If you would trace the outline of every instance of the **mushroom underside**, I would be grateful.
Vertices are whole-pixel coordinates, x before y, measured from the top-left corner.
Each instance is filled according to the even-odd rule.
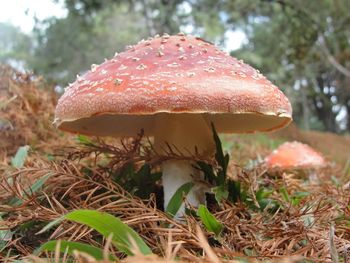
[[[80,134],[100,136],[129,137],[138,134],[142,128],[147,136],[153,136],[155,132],[155,125],[156,119],[160,116],[166,116],[175,115],[180,118],[184,116],[199,115],[209,123],[213,123],[217,131],[221,133],[243,133],[266,132],[275,130],[283,127],[291,121],[290,116],[276,115],[272,114],[250,113],[172,113],[160,112],[160,113],[140,115],[128,114],[105,114],[92,116],[75,120],[62,120],[59,126],[60,129]]]

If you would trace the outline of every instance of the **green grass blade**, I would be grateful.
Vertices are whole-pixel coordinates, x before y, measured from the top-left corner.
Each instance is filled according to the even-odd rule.
[[[238,181],[228,180],[227,183],[228,197],[229,200],[234,203],[238,201],[239,200],[244,200],[242,197],[243,193],[241,187],[241,183]]]
[[[12,238],[13,233],[9,230],[7,230],[3,229],[5,230],[0,230],[0,252],[2,252],[5,248],[8,242],[9,242],[13,239]],[[4,220],[2,218],[0,215],[0,222]]]
[[[228,154],[224,154],[221,141],[216,131],[213,123],[211,123],[212,127],[213,138],[216,146],[215,159],[222,169],[218,173],[216,182],[218,186],[222,186],[225,184],[226,180],[228,163],[229,163],[229,158],[230,158]]]
[[[200,218],[202,222],[205,227],[209,232],[213,232],[216,236],[219,236],[223,229],[223,224],[218,221],[213,214],[211,214],[209,210],[204,205],[200,205],[197,211],[197,214]]]
[[[81,135],[77,135],[76,138],[77,143],[88,146],[91,145],[93,145],[93,143],[87,136]]]
[[[118,249],[128,255],[133,255],[132,248],[133,247],[131,239],[132,239],[141,253],[145,255],[153,253],[151,250],[142,239],[134,230],[124,223],[119,219],[110,214],[93,210],[76,210],[69,213],[64,218],[78,223],[84,224],[94,229],[107,238],[111,234],[113,234],[112,241],[113,245]]]
[[[168,205],[166,208],[166,213],[173,217],[177,213],[181,206],[183,202],[183,198],[187,195],[194,185],[192,182],[188,182],[188,183],[183,184],[175,193],[170,200]]]
[[[63,221],[65,218],[65,216],[62,216],[52,221],[46,225],[38,232],[35,234],[41,234],[47,231]]]
[[[28,152],[30,148],[27,144],[26,146],[19,147],[17,151],[15,156],[12,158],[11,159],[11,165],[15,168],[19,168],[23,167],[25,161],[28,155]]]
[[[286,202],[290,202],[290,197],[286,188],[285,187],[281,187],[279,190],[283,198]]]
[[[23,196],[26,197],[26,195],[25,193],[29,193],[33,194],[39,191],[42,187],[46,181],[52,174],[48,174],[40,178],[31,186],[27,189],[26,190]],[[8,205],[13,206],[20,206],[23,202],[22,200],[16,197],[14,197],[8,201]]]
[[[73,251],[78,251],[83,252],[91,256],[97,260],[102,260],[104,259],[103,254],[103,250],[99,248],[86,244],[78,242],[74,242],[61,240],[55,240],[53,241],[49,241],[43,244],[35,253],[37,254],[43,251],[46,251],[55,252],[58,245],[58,243],[60,243],[59,248],[60,252],[65,253],[65,252],[69,255],[73,255]],[[115,256],[109,255],[109,259],[111,260],[115,260]]]
[[[222,145],[221,141],[217,133],[213,123],[211,123],[212,128],[213,138],[215,143],[216,149],[215,158],[221,167],[222,165],[223,169],[225,165],[225,157],[223,152]]]
[[[217,180],[217,179],[212,166],[204,162],[198,161],[197,163],[198,169],[200,169],[204,174],[206,180],[212,184],[214,184]]]
[[[229,195],[229,190],[228,192],[227,187],[223,186],[216,186],[218,187],[214,187],[211,189],[212,193],[214,193],[216,201],[220,204],[223,199],[227,199]]]

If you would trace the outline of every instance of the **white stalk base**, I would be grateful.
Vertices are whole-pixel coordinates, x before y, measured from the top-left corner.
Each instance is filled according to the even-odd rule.
[[[166,153],[168,148],[167,145],[168,143],[176,153],[177,148],[183,155],[187,156],[195,153],[195,147],[200,154],[209,155],[213,155],[215,147],[213,140],[210,124],[203,118],[201,114],[159,114],[156,121],[155,148],[159,153]],[[169,160],[162,164],[162,175],[164,194],[164,209],[168,206],[170,200],[178,189],[184,184],[192,181],[194,185],[186,198],[186,202],[192,206],[197,207],[201,204],[205,204],[205,192],[210,189],[202,182],[202,176],[198,170],[193,167],[191,162],[183,160]],[[174,217],[178,220],[183,216],[185,211],[184,203]]]
[[[164,204],[165,208],[168,206],[169,202],[179,188],[186,183],[192,182],[194,185],[191,190],[186,197],[186,202],[192,206],[197,207],[201,204],[205,204],[205,193],[211,189],[202,182],[201,183],[202,176],[200,175],[198,170],[193,168],[191,163],[187,161],[171,160],[173,161],[167,161],[163,163],[162,168],[163,174],[162,178],[164,189]],[[185,208],[183,203],[174,218],[178,220],[184,214]]]

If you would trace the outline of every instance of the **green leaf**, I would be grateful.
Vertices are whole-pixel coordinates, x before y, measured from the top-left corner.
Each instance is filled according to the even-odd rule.
[[[152,182],[156,183],[156,182],[160,180],[162,176],[162,173],[160,172],[154,172],[156,173],[151,173],[150,175]]]
[[[262,187],[258,189],[259,190],[255,193],[255,197],[259,204],[259,209],[262,211],[266,209],[267,206],[271,211],[274,211],[278,204],[275,200],[270,199],[269,197],[274,191],[275,190],[271,190],[264,187]],[[255,207],[257,206],[255,204],[251,204]]]
[[[241,189],[241,185],[239,181],[228,180],[227,183],[227,187],[229,195],[228,194],[228,199],[232,202],[234,203],[238,201],[243,199],[241,195],[242,195]]]
[[[48,174],[40,178],[31,186],[27,189],[25,191],[23,194],[23,198],[28,197],[26,193],[30,193],[33,194],[40,190],[46,181],[52,174]],[[8,201],[8,205],[13,206],[20,206],[23,202],[22,200],[16,197],[13,198]]]
[[[40,252],[45,251],[55,252],[58,245],[60,242],[59,248],[60,252],[65,253],[66,253],[73,256],[73,251],[78,251],[83,252],[91,256],[95,259],[98,260],[102,260],[104,259],[103,254],[104,253],[102,249],[93,246],[78,242],[74,242],[61,240],[56,240],[52,241],[49,241],[43,244],[39,249],[35,251],[35,254],[39,254]],[[115,256],[109,255],[109,259],[111,260],[115,260],[117,258],[113,257]]]
[[[9,231],[11,230],[7,230],[3,229],[5,230],[0,230],[0,252],[4,249],[9,241],[11,241],[13,233],[13,232]],[[0,215],[0,221],[3,221],[2,217]]]
[[[194,185],[192,182],[188,182],[188,183],[183,184],[175,193],[170,200],[168,205],[166,209],[166,213],[173,217],[177,212],[180,208],[183,202],[183,198],[187,195]]]
[[[310,195],[310,193],[309,192],[305,192],[299,191],[294,193],[291,199],[293,205],[295,206],[299,205],[302,200],[306,197]]]
[[[118,249],[128,255],[133,255],[132,248],[133,247],[131,239],[132,239],[141,253],[145,255],[153,253],[151,250],[142,239],[134,230],[124,223],[119,219],[107,213],[91,210],[76,210],[69,213],[64,218],[78,223],[84,224],[92,228],[101,234],[106,238],[108,238],[110,234],[113,234],[112,241],[113,245]]]
[[[229,195],[229,193],[227,189],[227,187],[223,186],[216,186],[218,187],[214,187],[210,190],[215,194],[215,198],[218,203],[221,203],[222,199],[227,199]]]
[[[229,163],[229,156],[227,153],[226,155],[223,153],[222,144],[220,139],[216,131],[213,123],[211,123],[212,127],[213,136],[216,147],[215,159],[221,168],[217,176],[216,183],[218,186],[222,186],[225,184],[226,180],[228,163]]]
[[[151,194],[155,191],[156,182],[161,179],[162,174],[161,172],[151,173],[151,167],[149,164],[145,164],[137,171],[138,172],[133,174],[131,184],[132,182],[132,186],[136,188],[135,195],[143,199],[148,199]]]
[[[216,147],[215,159],[216,159],[220,166],[224,168],[225,164],[225,158],[223,153],[221,141],[217,133],[213,123],[211,123],[213,135],[214,140]]]
[[[273,192],[273,190],[268,190],[263,187],[262,187],[255,193],[256,199],[259,202],[264,199],[270,196]]]
[[[125,190],[133,194],[136,188],[135,185],[137,184],[133,180],[135,176],[135,168],[133,163],[127,163],[120,171],[114,174],[114,179],[117,184],[122,185]]]
[[[286,202],[290,202],[290,197],[285,187],[281,187],[279,190],[283,198]]]
[[[23,167],[25,161],[28,155],[28,152],[30,148],[27,144],[26,146],[19,147],[19,148],[16,153],[15,157],[11,158],[11,165],[15,168],[19,168]]]
[[[38,232],[37,233],[37,234],[41,234],[47,231],[64,220],[65,219],[65,215],[62,216],[54,220],[49,223]]]
[[[212,166],[204,162],[199,161],[195,164],[197,164],[199,170],[200,169],[204,174],[204,176],[207,181],[213,184],[215,183],[217,179]]]
[[[230,158],[229,154],[226,154],[224,157],[224,171],[226,175],[228,165],[229,163]]]
[[[151,173],[151,169],[150,165],[146,164],[145,164],[136,172],[137,173],[133,172],[132,176],[137,185],[142,185],[144,179],[148,179]]]
[[[197,211],[197,214],[201,220],[203,224],[209,232],[213,232],[216,236],[219,236],[223,229],[223,224],[218,221],[213,214],[210,213],[208,209],[204,205],[200,205]]]
[[[331,181],[335,186],[339,187],[341,184],[340,180],[336,177],[333,175],[331,177]]]
[[[81,135],[77,135],[76,139],[79,144],[88,145],[93,145],[93,143],[87,136]]]

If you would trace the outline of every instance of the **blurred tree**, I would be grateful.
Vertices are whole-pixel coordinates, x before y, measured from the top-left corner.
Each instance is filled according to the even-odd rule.
[[[65,5],[71,15],[81,17],[87,23],[91,22],[92,17],[96,16],[100,11],[113,6],[127,5],[130,13],[136,14],[138,20],[144,21],[143,25],[147,30],[149,36],[166,33],[171,34],[175,34],[189,26],[192,32],[199,34],[205,38],[213,41],[217,40],[222,41],[225,27],[217,11],[217,5],[220,5],[220,1],[196,0],[132,0],[128,1],[116,0],[107,0],[103,1],[93,0],[65,0]]]
[[[71,15],[82,17],[85,22],[89,23],[93,17],[97,15],[99,11],[109,8],[112,6],[128,5],[129,13],[138,14],[135,18],[144,22],[143,26],[147,27],[148,35],[152,35],[166,33],[172,34],[178,32],[179,27],[182,16],[177,12],[180,5],[186,1],[182,0],[132,0],[128,1],[116,0],[107,0],[103,1],[95,0],[65,0],[65,5]]]
[[[249,40],[245,47],[232,53],[259,68],[288,93],[293,99],[295,119],[306,128],[318,126],[321,122],[324,129],[338,133],[340,128],[336,119],[341,111],[347,110],[347,127],[350,132],[350,113],[349,109],[350,79],[350,12],[350,0],[326,0],[314,1],[292,0],[252,0],[248,1],[238,0],[224,1],[223,9],[231,19],[227,20],[234,26],[242,23]]]
[[[30,36],[25,34],[18,28],[10,24],[6,23],[0,23],[0,63],[16,64],[17,68],[21,63],[20,67],[23,67],[25,63],[29,59],[32,49],[32,42]]]
[[[34,57],[30,65],[35,71],[60,84],[65,85],[70,81],[74,80],[76,74],[85,72],[92,63],[101,63],[105,57],[109,57],[117,51],[121,51],[127,44],[134,43],[147,36],[142,20],[138,19],[137,14],[130,13],[127,5],[122,4],[117,6],[112,6],[99,11],[87,22],[84,16],[70,14],[65,18],[52,18],[37,24],[35,31],[37,42],[37,46]]]
[[[131,43],[135,43],[140,39],[164,33],[175,34],[190,25],[194,32],[210,40],[222,43],[225,28],[218,13],[207,6],[202,5],[203,0],[194,1],[176,0],[132,0],[128,1],[114,0],[99,1],[95,0],[65,0],[64,4],[68,11],[68,17],[59,19],[52,18],[37,24],[36,35],[38,42],[34,58],[30,66],[40,73],[62,85],[74,79],[76,74],[87,70],[86,65],[101,62],[101,58],[107,57]]]

